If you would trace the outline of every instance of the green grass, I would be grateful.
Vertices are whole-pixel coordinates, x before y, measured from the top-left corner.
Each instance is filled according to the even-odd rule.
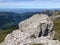
[[[55,38],[59,40],[60,42],[60,18],[59,18],[55,20],[54,21],[54,29],[56,33]]]
[[[1,42],[5,39],[6,35],[12,32],[12,30],[0,30],[0,42]]]
[[[18,26],[14,27],[13,27],[9,29],[4,30],[0,30],[0,44],[3,40],[4,41],[5,38],[7,34],[11,33],[13,30],[18,29]]]

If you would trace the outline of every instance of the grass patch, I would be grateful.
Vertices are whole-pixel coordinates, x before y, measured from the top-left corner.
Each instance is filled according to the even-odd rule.
[[[54,21],[54,29],[56,33],[55,36],[55,38],[59,40],[60,42],[60,18],[59,18],[55,20]]]
[[[5,39],[6,35],[12,32],[12,30],[0,30],[0,43]]]
[[[14,27],[13,27],[9,29],[4,30],[0,30],[0,44],[3,40],[4,41],[5,38],[7,34],[11,33],[13,30],[18,29],[18,26]]]

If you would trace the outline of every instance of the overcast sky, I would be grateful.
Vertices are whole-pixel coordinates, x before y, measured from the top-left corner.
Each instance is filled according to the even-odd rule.
[[[39,9],[44,8],[60,8],[60,0],[0,0],[0,8],[41,8]]]

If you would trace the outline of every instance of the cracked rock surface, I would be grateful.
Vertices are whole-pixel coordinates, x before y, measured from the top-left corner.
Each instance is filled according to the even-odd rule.
[[[26,45],[39,44],[39,43],[45,45],[60,45],[60,42],[57,40],[53,40],[55,33],[55,31],[53,29],[53,22],[49,17],[48,15],[44,14],[36,14],[34,15],[28,19],[25,20],[19,23],[19,29],[18,29],[7,35],[5,39],[0,45]]]

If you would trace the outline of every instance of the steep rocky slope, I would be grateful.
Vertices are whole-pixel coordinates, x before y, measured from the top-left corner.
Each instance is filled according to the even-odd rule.
[[[19,29],[18,29],[7,35],[5,39],[0,45],[28,45],[37,44],[50,45],[60,45],[60,42],[57,40],[53,40],[55,33],[55,31],[53,29],[53,22],[48,16],[44,14],[39,14],[41,15],[37,14],[35,15],[34,15],[28,19],[25,20],[19,23]]]

